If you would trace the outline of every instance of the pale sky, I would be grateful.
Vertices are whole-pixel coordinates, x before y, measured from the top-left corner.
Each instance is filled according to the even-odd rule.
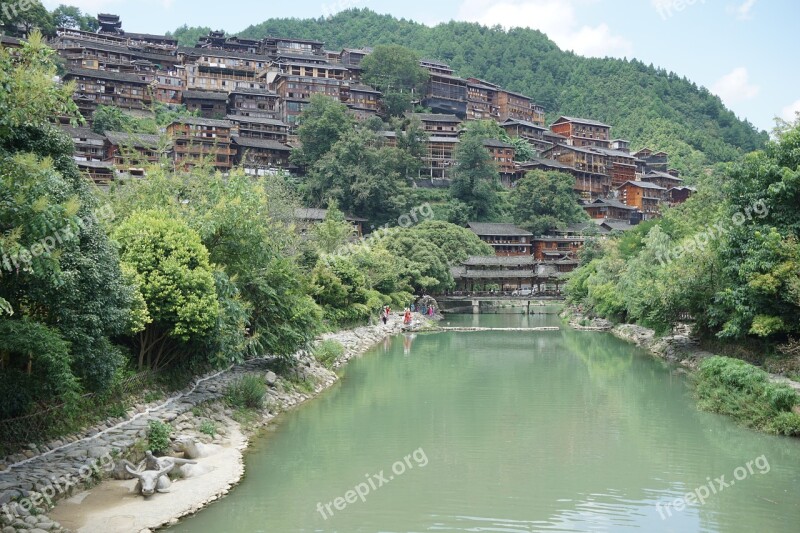
[[[69,3],[93,14],[99,11],[120,14],[125,29],[136,32],[161,33],[172,30],[185,23],[191,26],[207,26],[233,33],[272,17],[316,18],[354,7],[364,7],[431,25],[455,19],[493,25],[529,27],[543,31],[562,48],[587,56],[633,57],[674,72],[708,88],[739,116],[749,120],[761,129],[771,130],[774,117],[793,118],[795,109],[800,111],[800,3],[796,0],[442,0],[435,2],[428,0],[300,0],[278,2],[247,0],[210,1],[206,0],[44,0],[48,7]]]

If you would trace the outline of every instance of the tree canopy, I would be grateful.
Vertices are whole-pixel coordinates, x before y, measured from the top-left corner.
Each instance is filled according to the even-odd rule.
[[[373,51],[362,60],[361,65],[363,72],[362,78],[364,82],[382,91],[384,103],[389,116],[398,116],[411,109],[413,100],[420,97],[428,78],[427,71],[420,66],[418,56],[410,49],[397,45],[380,45],[375,47]]]
[[[526,173],[525,177],[517,182],[511,194],[511,203],[515,223],[520,226],[538,235],[543,235],[555,229],[560,228],[588,219],[586,213],[578,203],[573,187],[575,179],[570,175],[558,172],[533,171]]]

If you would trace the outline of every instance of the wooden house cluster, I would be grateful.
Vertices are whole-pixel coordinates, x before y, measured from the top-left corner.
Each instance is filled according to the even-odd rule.
[[[170,125],[166,131],[172,136],[169,153],[178,167],[188,167],[207,159],[223,172],[238,164],[253,174],[291,168],[288,155],[297,142],[295,132],[298,120],[313,95],[324,95],[344,103],[358,120],[376,116],[382,109],[381,88],[362,83],[362,62],[373,50],[368,48],[325,49],[323,41],[269,36],[259,39],[248,39],[212,32],[200,38],[194,47],[182,47],[173,37],[127,32],[117,15],[99,14],[97,33],[61,28],[51,43],[65,62],[64,80],[74,80],[74,101],[88,120],[99,105],[115,106],[134,114],[148,115],[154,104],[183,105],[199,117]],[[486,139],[484,145],[495,162],[503,184],[510,187],[528,171],[538,169],[563,171],[575,177],[574,189],[593,218],[636,221],[659,216],[663,206],[682,202],[693,193],[669,165],[667,153],[644,148],[632,153],[628,141],[613,138],[610,125],[591,119],[563,116],[545,127],[545,110],[528,97],[481,78],[460,78],[447,63],[424,58],[419,65],[428,72],[428,82],[414,100],[432,112],[414,115],[424,125],[427,146],[417,180],[419,186],[446,186],[456,163],[456,152],[464,121],[495,120],[509,137],[525,139],[537,156],[529,161],[519,161],[514,146],[499,139]],[[103,158],[86,158],[76,144],[76,156],[94,176],[107,172],[98,162],[114,162],[116,157],[106,152]],[[388,144],[396,143],[395,132],[382,132]]]

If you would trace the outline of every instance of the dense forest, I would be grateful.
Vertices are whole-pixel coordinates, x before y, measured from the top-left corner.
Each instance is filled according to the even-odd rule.
[[[585,58],[560,49],[540,31],[518,28],[507,31],[464,22],[451,22],[432,27],[363,9],[352,9],[328,18],[308,19],[271,19],[246,29],[238,35],[250,38],[261,38],[270,35],[315,39],[325,42],[328,49],[396,44],[410,48],[423,57],[445,61],[462,77],[479,77],[530,96],[547,110],[549,120],[561,114],[597,119],[612,125],[614,136],[631,140],[634,148],[648,146],[667,151],[674,166],[690,177],[697,176],[707,165],[736,159],[740,155],[762,147],[768,138],[766,132],[758,132],[749,122],[740,120],[707,90],[678,75],[635,60]],[[209,28],[182,28],[173,32],[185,46],[193,46],[198,36],[207,34]]]

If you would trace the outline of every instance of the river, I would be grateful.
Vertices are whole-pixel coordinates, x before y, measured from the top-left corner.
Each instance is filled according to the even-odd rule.
[[[174,533],[263,532],[504,532],[561,531],[800,532],[800,441],[756,433],[736,426],[728,418],[696,410],[687,378],[678,370],[607,334],[575,331],[562,326],[562,331],[446,333],[397,337],[349,364],[339,385],[298,410],[284,414],[279,422],[255,441],[246,458],[247,476],[229,496],[169,530]],[[445,321],[454,326],[527,327],[562,325],[556,315],[453,315]]]

